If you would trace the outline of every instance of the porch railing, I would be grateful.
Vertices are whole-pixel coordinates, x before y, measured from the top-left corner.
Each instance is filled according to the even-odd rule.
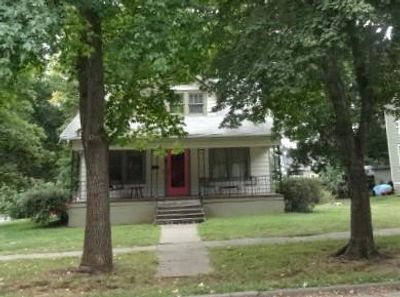
[[[200,178],[198,185],[198,195],[193,191],[191,195],[198,197],[199,196],[203,199],[214,197],[222,198],[262,196],[275,193],[273,192],[275,191],[272,180],[272,176],[266,175],[262,176],[252,176],[245,178],[232,178],[228,179],[218,178]],[[165,198],[164,189],[160,188],[160,185],[142,184],[127,184],[123,185],[111,185],[109,188],[109,196],[111,201],[116,201],[121,200],[126,201],[157,200]]]
[[[235,196],[260,196],[270,194],[274,192],[271,176],[251,176],[249,177],[224,179],[220,178],[200,178],[199,183],[199,189],[201,197],[216,197],[227,198]]]
[[[158,190],[156,187],[144,184],[131,184],[127,185],[114,185],[110,186],[109,190],[109,194],[110,200],[136,200],[153,199],[158,196]]]

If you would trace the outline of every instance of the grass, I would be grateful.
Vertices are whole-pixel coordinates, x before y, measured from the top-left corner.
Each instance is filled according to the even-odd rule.
[[[348,231],[350,223],[350,209],[348,200],[340,200],[341,205],[332,204],[320,205],[316,207],[314,212],[309,214],[292,213],[282,214],[272,214],[257,216],[252,216],[229,218],[211,218],[199,226],[199,230],[200,234],[204,240],[223,240],[237,238],[277,236],[286,236],[307,235],[320,234],[329,232]],[[393,228],[400,227],[400,223],[398,210],[400,209],[400,197],[396,196],[388,196],[384,197],[371,197],[372,207],[373,223],[375,229],[382,228]]]
[[[71,259],[15,261],[0,264],[0,295],[9,297],[24,296],[43,296],[68,297],[72,296],[97,297],[152,297],[185,296],[193,294],[219,293],[237,291],[320,286],[391,281],[400,281],[398,270],[400,263],[400,237],[377,238],[378,244],[385,253],[392,257],[378,261],[363,261],[345,262],[329,257],[330,253],[343,244],[343,241],[337,241],[298,243],[281,245],[242,247],[210,250],[214,272],[206,276],[176,279],[172,278],[162,279],[156,277],[157,259],[155,253],[136,253],[115,258],[115,270],[109,275],[91,276],[81,275],[69,272],[66,267],[77,267],[78,259]]]
[[[45,252],[52,252],[78,250],[82,249],[84,228],[48,227],[47,228],[39,227],[27,220],[19,220],[10,223],[0,224],[0,255],[22,253]],[[113,247],[140,246],[157,244],[159,239],[159,227],[154,225],[146,224],[138,224],[134,225],[112,226]]]
[[[253,216],[229,218],[212,218],[199,225],[199,232],[204,240],[221,240],[237,238],[256,237],[308,235],[349,230],[349,200],[340,201],[341,205],[330,204],[317,206],[314,213],[308,214],[293,213],[289,214],[271,214],[259,216]],[[22,253],[45,252],[53,252],[81,250],[83,241],[83,228],[69,228],[63,227],[41,228],[26,220],[20,220],[0,225],[0,255]],[[122,247],[157,244],[159,237],[159,227],[152,225],[137,225],[113,226],[113,247]],[[393,196],[385,197],[372,197],[372,204],[373,219],[375,228],[389,228],[400,227],[400,220],[398,220],[398,209],[400,209],[400,197]]]

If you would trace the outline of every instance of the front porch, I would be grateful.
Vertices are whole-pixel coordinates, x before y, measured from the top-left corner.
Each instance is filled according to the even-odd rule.
[[[235,143],[220,145],[205,145],[201,148],[195,147],[189,147],[176,153],[169,151],[163,154],[151,149],[144,151],[114,147],[110,148],[110,184],[111,220],[113,224],[149,223],[154,222],[157,216],[159,203],[163,201],[198,201],[202,208],[206,217],[234,216],[283,212],[284,208],[283,198],[274,191],[273,173],[275,166],[274,150],[275,146],[267,146],[263,143],[258,144],[253,141],[248,145]],[[82,152],[80,150],[79,182],[74,201],[70,206],[69,213],[69,226],[79,226],[84,225],[86,209],[86,167]]]
[[[173,199],[184,199],[196,197],[202,199],[215,198],[252,197],[269,196],[275,194],[273,172],[276,166],[273,154],[273,147],[228,147],[226,148],[197,148],[187,149],[175,154],[170,152],[162,155],[153,150],[139,151],[133,150],[111,149],[109,165],[110,183],[110,201],[141,201]],[[86,166],[83,153],[79,152],[80,159],[78,185],[74,194],[74,202],[86,202]]]

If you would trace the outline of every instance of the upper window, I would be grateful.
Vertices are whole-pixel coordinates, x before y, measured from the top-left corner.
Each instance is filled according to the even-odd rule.
[[[109,156],[109,176],[111,185],[121,185],[128,184],[145,183],[145,153],[140,151],[117,150],[115,151],[110,151]]]
[[[184,114],[184,94],[181,93],[176,95],[178,95],[178,100],[172,104],[170,106],[170,111],[174,113]]]
[[[203,94],[201,93],[190,93],[189,96],[188,106],[189,108],[189,114],[200,114],[204,112],[204,101]]]
[[[205,108],[206,104],[205,100],[206,98],[205,94],[201,93],[178,93],[179,99],[173,103],[171,103],[169,108],[170,112],[182,114],[204,114],[205,112]]]
[[[250,175],[250,157],[249,148],[220,148],[216,149],[209,149],[209,172],[211,178],[225,179],[238,178],[248,178]]]

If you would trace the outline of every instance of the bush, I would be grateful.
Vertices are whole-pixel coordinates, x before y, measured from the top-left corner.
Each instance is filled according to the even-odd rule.
[[[48,224],[54,218],[58,219],[62,223],[67,223],[68,216],[67,215],[67,204],[69,201],[70,196],[68,191],[55,184],[49,183],[37,185],[30,190],[23,193],[19,194],[22,208],[28,218],[29,217],[34,222],[40,224]]]
[[[327,189],[329,191],[335,196],[338,198],[347,198],[349,197],[349,193],[348,186],[345,179],[345,175],[342,169],[335,167],[331,166],[327,166],[324,171],[321,172],[320,177],[321,175],[321,180],[323,184]]]
[[[6,215],[14,219],[25,218],[26,216],[24,209],[22,205],[20,197],[17,192],[9,187],[5,186],[4,186],[0,188],[0,214]]]
[[[335,196],[328,190],[323,186],[322,187],[319,199],[318,204],[322,204],[333,203],[335,200]]]
[[[319,203],[322,195],[322,186],[320,182],[316,179],[297,177],[290,177],[282,180],[280,186],[279,192],[283,194],[285,202],[285,212],[299,212],[308,213],[313,211],[315,204]]]

